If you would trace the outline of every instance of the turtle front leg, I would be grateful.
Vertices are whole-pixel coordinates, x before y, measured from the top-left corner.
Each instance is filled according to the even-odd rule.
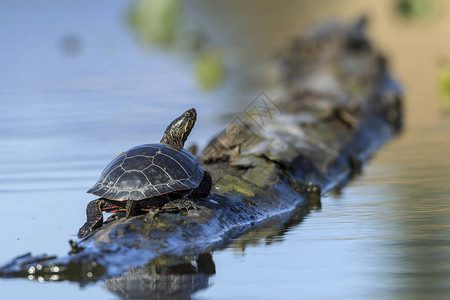
[[[168,202],[160,209],[164,212],[179,212],[183,210],[195,209],[196,210],[198,209],[197,206],[193,200],[197,200],[198,199],[207,197],[210,193],[212,185],[212,178],[210,174],[206,171],[205,171],[201,182],[199,186],[188,193],[183,195],[175,193],[170,194],[169,200],[171,201]],[[172,200],[171,199],[176,199]]]
[[[198,210],[196,205],[192,200],[184,199],[176,199],[178,200],[173,200],[166,203],[161,209],[164,212],[170,212],[177,213],[183,210],[189,211],[187,210],[192,209]]]
[[[110,211],[118,208],[117,205],[110,203],[105,201],[100,198],[89,202],[86,208],[87,222],[78,230],[78,237],[80,238],[97,228],[101,227],[103,223],[103,211]]]

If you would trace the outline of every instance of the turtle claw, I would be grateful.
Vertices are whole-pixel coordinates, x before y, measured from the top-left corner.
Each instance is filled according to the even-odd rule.
[[[199,210],[198,209],[196,205],[193,201],[189,200],[180,199],[178,200],[174,200],[167,203],[161,208],[163,212],[180,212],[185,209],[187,212],[190,208],[191,209]]]

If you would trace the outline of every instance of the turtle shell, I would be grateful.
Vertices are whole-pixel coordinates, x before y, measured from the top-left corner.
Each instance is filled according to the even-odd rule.
[[[164,144],[145,144],[133,148],[120,154],[105,168],[96,184],[87,192],[106,199],[122,201],[131,200],[140,200],[169,193],[175,191],[192,189],[199,186],[204,172],[200,161],[195,156],[185,149],[177,149]]]

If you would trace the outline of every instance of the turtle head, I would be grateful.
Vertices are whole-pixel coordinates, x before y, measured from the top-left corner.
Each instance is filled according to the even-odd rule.
[[[183,148],[186,140],[195,124],[197,116],[197,112],[193,107],[185,112],[179,117],[172,121],[166,129],[162,138],[160,142],[177,148]]]

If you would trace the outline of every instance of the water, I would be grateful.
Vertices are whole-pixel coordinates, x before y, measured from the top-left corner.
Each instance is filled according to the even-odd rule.
[[[75,234],[85,219],[85,206],[92,197],[84,192],[95,183],[104,166],[119,152],[139,144],[158,141],[167,123],[186,109],[195,106],[199,113],[199,120],[189,139],[201,146],[224,126],[223,112],[241,109],[257,92],[236,88],[224,87],[213,93],[205,93],[198,89],[192,74],[192,65],[181,57],[156,49],[150,52],[142,50],[124,24],[128,1],[98,1],[93,2],[47,1],[31,2],[1,1],[0,6],[0,81],[0,193],[4,212],[0,222],[0,263],[27,252],[65,255],[69,248],[67,241],[76,238]],[[450,119],[437,114],[423,118],[414,110],[408,116],[412,121],[401,136],[387,144],[366,167],[362,176],[353,181],[339,193],[331,193],[324,198],[321,210],[313,211],[305,216],[296,216],[286,229],[267,227],[238,239],[225,249],[212,253],[216,272],[210,279],[209,287],[194,294],[195,299],[297,299],[301,298],[330,299],[441,299],[450,294],[450,247],[449,230],[450,190],[447,183],[450,176],[449,143]],[[3,299],[89,298],[117,299],[102,283],[81,287],[74,282],[42,283],[15,279],[2,280],[0,284]]]

